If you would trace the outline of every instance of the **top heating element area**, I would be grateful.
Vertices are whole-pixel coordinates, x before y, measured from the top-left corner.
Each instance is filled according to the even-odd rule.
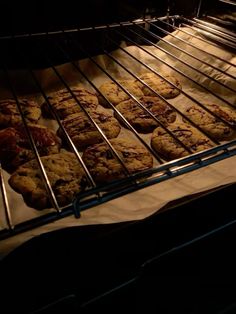
[[[150,17],[140,18],[105,25],[84,27],[28,34],[6,34],[1,37],[0,82],[0,112],[1,204],[0,219],[1,237],[3,238],[72,214],[79,218],[81,211],[140,189],[218,162],[227,158],[232,164],[236,153],[236,59],[235,55],[236,41],[233,31],[212,24],[200,18],[190,18],[174,15],[155,17],[150,13]]]

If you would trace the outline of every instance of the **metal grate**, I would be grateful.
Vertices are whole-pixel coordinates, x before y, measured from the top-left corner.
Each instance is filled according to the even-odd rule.
[[[139,59],[120,44],[124,42],[137,47],[146,54],[165,65],[205,92],[210,94],[234,109],[234,103],[214,91],[208,86],[203,86],[193,77],[167,63],[166,61],[148,50],[147,46],[152,46],[200,75],[217,84],[222,88],[232,93],[236,92],[234,88],[225,84],[196,68],[189,62],[183,60],[171,52],[167,47],[172,47],[189,57],[227,76],[232,79],[236,79],[236,74],[225,73],[221,68],[210,64],[198,57],[198,53],[211,56],[236,69],[236,65],[228,61],[186,41],[172,32],[178,30],[204,42],[222,46],[234,53],[236,46],[235,38],[230,32],[217,29],[209,23],[196,19],[191,20],[176,16],[165,18],[143,19],[104,26],[36,34],[9,36],[0,39],[6,46],[10,43],[13,52],[9,57],[5,51],[5,63],[0,65],[3,80],[16,102],[31,144],[40,168],[47,192],[50,198],[54,211],[43,214],[39,217],[25,221],[14,226],[11,207],[8,200],[9,196],[6,190],[6,179],[2,168],[0,168],[3,211],[5,216],[6,226],[0,233],[2,239],[74,213],[77,218],[81,211],[136,190],[203,167],[236,154],[236,140],[221,143],[208,136],[215,146],[210,149],[195,154],[187,147],[155,116],[111,74],[98,62],[95,56],[98,52],[106,56],[108,60],[134,78],[148,87],[148,85],[144,82],[110,52],[118,47],[124,55],[150,72],[154,73],[176,88],[188,99],[213,115],[230,127],[235,128],[228,122],[209,109],[184,90],[181,90],[151,66]],[[57,68],[56,63],[62,60],[71,64],[74,70],[98,93],[109,103],[109,107],[120,117],[126,127],[151,153],[156,161],[156,165],[152,169],[131,175],[125,165],[123,161],[100,128],[92,118],[88,111],[81,107],[88,118],[100,133],[102,138],[109,146],[113,155],[123,167],[125,178],[102,185],[97,185],[83,161],[79,152],[68,135],[57,113],[52,107],[48,98],[48,92],[43,86],[36,74],[35,65],[43,64],[48,66],[53,74],[63,87],[67,89],[76,102],[80,105],[70,85]],[[73,203],[65,207],[60,207],[54,194],[30,131],[23,116],[17,93],[17,87],[11,76],[11,67],[13,63],[23,66],[35,89],[45,100],[58,125],[61,129],[67,142],[84,169],[90,186],[85,192],[81,192]],[[149,115],[190,153],[189,156],[176,160],[165,162],[161,157],[140,135],[107,98],[101,94],[96,84],[91,79],[79,66],[76,60],[85,57],[89,59],[96,69],[105,75],[108,79],[113,81]],[[149,87],[154,93],[196,128],[206,135],[204,131],[187,117],[169,101],[164,98]],[[170,42],[164,36],[168,35],[176,41],[194,48],[197,53],[191,53]],[[103,38],[96,50],[83,39],[87,36]],[[197,30],[206,37],[203,38],[189,32],[180,26],[187,26],[191,30]],[[164,48],[155,43],[160,42],[165,44]],[[25,52],[24,46],[28,46]]]

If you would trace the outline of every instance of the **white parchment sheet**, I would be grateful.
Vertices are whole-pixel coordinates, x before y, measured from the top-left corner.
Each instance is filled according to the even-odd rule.
[[[0,257],[5,255],[17,246],[29,239],[42,233],[70,226],[110,223],[142,219],[157,211],[169,202],[185,196],[194,194],[236,181],[236,156],[214,164],[140,190],[82,212],[80,219],[76,219],[72,216],[7,239],[0,242]],[[236,68],[228,63],[222,61],[212,55],[206,54],[169,35],[163,39],[183,49],[183,52],[162,41],[157,44],[164,50],[160,50],[155,47],[141,46],[158,57],[160,61],[136,46],[123,47],[126,51],[158,72],[165,74],[173,74],[179,78],[184,92],[202,103],[211,101],[223,104],[224,99],[236,106],[236,100],[235,93],[208,78],[204,73],[214,78],[218,81],[236,90],[236,80],[226,75],[226,72],[236,77]],[[4,179],[14,224],[42,215],[53,210],[48,209],[41,212],[28,207],[24,203],[21,196],[13,191],[8,185],[9,174],[3,172]],[[217,46],[208,44],[178,30],[173,33],[178,37],[211,53],[236,65],[236,56]],[[91,61],[86,59],[76,62],[97,88],[109,78],[96,67]],[[127,79],[132,78],[125,70],[107,56],[100,55],[94,59],[116,79]],[[120,62],[134,74],[138,75],[150,71],[120,49],[113,52],[112,56]],[[72,64],[67,64],[56,67],[63,77],[72,85],[81,83],[91,90],[92,88],[78,72]],[[37,73],[42,86],[50,93],[51,90],[58,89],[57,79],[54,73],[50,68]],[[182,94],[168,101],[182,111],[193,101]],[[206,90],[187,79],[184,75],[188,76],[220,96],[223,100],[220,100]],[[221,69],[224,73],[220,72],[185,54],[184,51],[193,54],[201,60]],[[0,228],[4,228],[5,223],[4,210],[0,210]],[[188,63],[202,72],[202,74],[186,66],[181,61]],[[43,124],[47,124],[56,129],[55,122],[42,121]],[[150,144],[151,133],[142,137]],[[166,53],[166,51],[179,58],[179,61]],[[127,131],[123,129],[119,136],[124,136]],[[193,31],[185,28],[189,32]]]

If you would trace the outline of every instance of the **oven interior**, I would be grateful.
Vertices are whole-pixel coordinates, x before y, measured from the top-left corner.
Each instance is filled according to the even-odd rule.
[[[186,313],[233,313],[235,306],[233,272],[229,260],[233,261],[233,246],[229,251],[219,245],[222,237],[228,241],[234,236],[235,215],[231,205],[235,188],[234,183],[200,197],[191,202],[186,199],[178,206],[141,221],[102,226],[85,226],[80,229],[74,228],[36,237],[8,256],[2,263],[2,268],[5,272],[2,287],[5,287],[3,307],[6,313],[69,313],[89,313],[99,309],[113,311],[115,307],[120,310],[127,309],[134,312],[165,313],[176,310]],[[115,78],[100,66],[95,57],[104,53],[108,59],[121,67],[123,71],[131,71],[113,57],[112,52],[119,47],[126,55],[123,44],[140,48],[153,45],[183,27],[196,31],[203,36],[205,41],[221,47],[226,51],[233,54],[236,48],[235,31],[235,1],[157,1],[138,1],[112,2],[104,1],[87,1],[78,7],[73,3],[55,6],[45,1],[29,4],[24,1],[16,4],[13,10],[10,4],[4,4],[1,21],[0,81],[6,92],[11,94],[19,106],[18,97],[28,91],[37,91],[45,100],[50,91],[38,73],[50,68],[56,83],[70,90],[70,83],[58,69],[61,64],[70,63],[77,75],[99,93],[97,87],[87,74],[78,65],[77,61],[86,58],[100,71],[116,82]],[[169,162],[162,162],[152,170],[134,175],[107,185],[98,186],[94,185],[84,193],[79,194],[74,203],[61,209],[55,201],[53,211],[15,225],[9,204],[4,172],[1,168],[1,192],[5,222],[0,234],[3,240],[38,226],[72,215],[79,217],[81,211],[149,185],[155,184],[233,156],[236,152],[236,140],[222,143],[216,142],[214,148]],[[236,104],[213,91],[210,86],[200,86],[200,88],[232,107]],[[234,94],[234,87],[219,83],[220,88]],[[228,268],[224,277],[216,275],[217,268]],[[36,266],[38,272],[28,270],[31,264]],[[24,279],[29,287],[21,290]],[[29,133],[32,149],[37,150]],[[200,282],[197,277],[198,273],[206,281]],[[231,80],[235,79],[235,72],[228,75]],[[183,274],[193,275],[191,282]],[[184,288],[180,289],[179,280],[184,282]],[[186,79],[192,82],[194,78],[187,75]],[[56,119],[59,126],[63,129],[60,119]],[[29,134],[27,123],[23,124]],[[218,255],[223,250],[224,257]],[[170,54],[167,48],[163,53]],[[202,286],[210,288],[203,291]],[[210,83],[215,81],[209,76]],[[46,186],[49,181],[44,177]],[[44,293],[40,288],[44,285]]]
[[[144,61],[128,49],[134,47],[147,56],[147,60],[152,60],[164,66],[203,93],[226,105],[234,110],[235,100],[235,66],[232,62],[203,48],[211,42],[214,48],[216,44],[233,56],[235,49],[235,37],[231,25],[223,25],[219,17],[211,23],[213,14],[210,9],[213,4],[191,0],[186,7],[183,1],[161,1],[157,6],[155,2],[145,3],[139,2],[135,6],[133,2],[109,4],[105,1],[101,3],[96,1],[85,3],[81,8],[82,12],[90,12],[83,16],[72,13],[72,4],[65,9],[59,6],[54,12],[54,7],[43,1],[37,10],[25,3],[17,4],[13,11],[6,6],[6,12],[11,12],[10,18],[2,19],[1,54],[1,84],[3,88],[2,97],[7,95],[15,100],[20,113],[22,112],[18,97],[30,91],[36,93],[46,102],[50,112],[55,118],[65,141],[69,144],[69,149],[73,151],[84,169],[88,183],[88,188],[77,195],[75,201],[67,206],[60,206],[55,196],[44,168],[37,153],[37,148],[26,121],[22,115],[22,121],[40,170],[45,187],[52,205],[52,210],[36,217],[14,221],[14,210],[7,191],[7,177],[1,168],[1,193],[4,221],[0,232],[2,239],[35,227],[74,214],[77,218],[82,211],[126,194],[195,170],[235,155],[235,139],[220,142],[207,133],[208,139],[214,144],[212,148],[195,153],[183,143],[170,131],[119,82],[113,72],[100,63],[96,56],[101,55],[105,56],[105,62],[114,65],[120,76],[124,75],[142,82],[133,69],[133,65],[157,75],[177,88],[186,99],[205,110],[233,131],[236,126],[207,108],[203,102],[164,78],[152,64]],[[119,157],[107,138],[101,131],[85,109],[85,114],[100,134],[102,140],[108,144],[113,155],[123,167],[125,178],[106,184],[97,184],[81,158],[81,152],[74,146],[59,117],[51,105],[48,97],[54,86],[67,89],[71,97],[80,105],[71,88],[72,79],[61,65],[70,64],[69,70],[73,72],[73,78],[84,82],[105,99],[98,86],[88,73],[90,68],[84,68],[78,60],[88,60],[91,67],[116,84],[162,127],[190,154],[186,157],[166,162],[150,145],[150,140],[145,140],[109,101],[109,108],[119,116],[123,125],[154,157],[154,168],[130,175],[123,160]],[[154,91],[155,95],[159,97],[180,115],[181,119],[186,120],[206,135],[205,131],[190,119],[178,108]],[[112,52],[119,49],[128,62],[123,62]],[[206,56],[217,60],[221,66],[211,64],[204,60]],[[202,46],[195,46],[187,40],[188,36],[198,40]],[[201,70],[202,66],[210,67],[214,74],[206,73]],[[156,48],[164,57],[154,54],[148,47]],[[221,9],[222,1],[212,1]],[[217,78],[224,75],[227,79],[226,83]],[[37,12],[36,16],[29,16],[28,12]],[[50,84],[48,78],[45,72],[50,72]],[[235,7],[232,2],[229,9]],[[95,7],[90,11],[88,7]],[[230,67],[231,71],[224,71]],[[110,14],[114,11],[118,14]],[[168,60],[174,60],[173,64]]]

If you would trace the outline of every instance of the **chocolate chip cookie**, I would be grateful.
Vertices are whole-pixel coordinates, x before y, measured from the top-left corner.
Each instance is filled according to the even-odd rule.
[[[98,105],[98,100],[97,96],[93,93],[82,87],[71,87],[72,92],[76,96],[77,102],[74,98],[69,91],[70,90],[64,89],[56,92],[50,95],[48,99],[51,105],[54,109],[58,115],[60,119],[65,119],[69,115],[81,111],[81,106],[86,109],[96,109]],[[53,118],[48,107],[46,101],[42,106],[43,113],[45,117],[49,118]]]
[[[64,206],[70,204],[77,193],[78,193],[85,188],[86,182],[84,175],[84,172],[78,160],[74,154],[69,152],[60,153],[43,157],[41,159],[47,174],[49,180],[59,205]],[[14,190],[22,195],[27,205],[34,208],[38,209],[51,208],[50,200],[45,188],[38,165],[37,160],[32,160],[20,166],[11,176],[9,180],[9,184]]]
[[[130,96],[118,86],[115,82],[111,81],[110,81],[103,83],[99,88],[100,92],[115,106],[119,103],[126,100],[130,98]],[[117,82],[118,82],[134,96],[139,97],[143,96],[143,93],[139,86],[140,85],[132,80],[117,80]],[[104,99],[101,95],[98,95],[99,99],[99,102],[106,107],[109,107],[109,105]]]
[[[62,121],[62,123],[65,129],[75,145],[80,150],[87,146],[97,143],[101,142],[103,138],[100,133],[96,128],[91,121],[84,112],[81,112],[72,114]],[[99,127],[104,134],[109,139],[117,137],[120,132],[121,127],[118,121],[110,114],[104,111],[98,110],[90,110],[89,114]],[[60,128],[57,133],[62,137],[62,132]]]
[[[14,170],[19,166],[24,163],[36,157],[35,156],[25,129],[23,125],[19,125],[14,128],[10,127],[0,131],[0,158],[3,168],[10,172]],[[34,140],[37,149],[40,156],[50,155],[51,154],[58,153],[61,145],[61,141],[52,130],[40,125],[29,124],[28,127],[31,134]]]
[[[123,167],[117,159],[118,158],[114,157],[109,147],[106,143],[100,143],[88,147],[84,152],[82,157],[91,174],[96,182],[103,183],[120,178],[125,177],[125,172]],[[153,158],[149,151],[146,150],[142,145],[127,139],[117,139],[119,138],[110,140],[112,145],[122,159],[130,174],[134,173],[151,168],[153,164]]]
[[[154,73],[150,72],[151,73],[146,73],[141,75],[139,78],[142,80],[158,94],[162,96],[167,99],[174,98],[180,94],[180,91],[176,88],[167,82],[162,78],[158,76]],[[154,92],[144,85],[138,81],[137,81],[139,86],[142,90],[145,96],[157,96]],[[181,85],[178,79],[172,75],[163,75],[166,79],[173,83],[174,85],[180,89],[181,89]]]
[[[217,104],[210,103],[206,103],[205,106],[211,111],[231,124],[232,128],[221,121],[216,117],[209,113],[201,107],[196,105],[192,105],[187,108],[184,114],[188,117],[208,134],[213,138],[217,140],[222,140],[231,138],[235,134],[236,122],[236,111],[230,108],[225,106],[221,106]]]
[[[0,101],[0,129],[2,129],[8,127],[15,126],[21,123],[22,123],[22,118],[18,109],[17,102],[13,99],[6,99]],[[40,118],[41,114],[41,110],[39,106],[35,101],[28,99],[19,99],[18,101],[25,119],[26,119],[27,122],[33,123],[37,123],[37,122]]]
[[[180,122],[171,124],[167,127],[184,145],[190,149],[192,153],[194,153],[203,150],[208,149],[214,146],[212,142],[205,136],[199,131],[191,125]],[[160,155],[162,157],[167,160],[175,159],[186,156],[189,154],[187,150],[178,143],[167,131],[160,127],[157,127],[153,132],[151,140],[151,145]]]
[[[116,108],[127,120],[138,132],[146,133],[151,132],[154,128],[158,126],[158,124],[149,113],[144,110],[137,102],[131,99],[125,101],[118,104]],[[139,100],[143,106],[147,108],[160,122],[166,125],[175,121],[176,117],[176,113],[174,110],[158,97],[143,96]],[[116,115],[118,119],[119,119],[119,115]]]

